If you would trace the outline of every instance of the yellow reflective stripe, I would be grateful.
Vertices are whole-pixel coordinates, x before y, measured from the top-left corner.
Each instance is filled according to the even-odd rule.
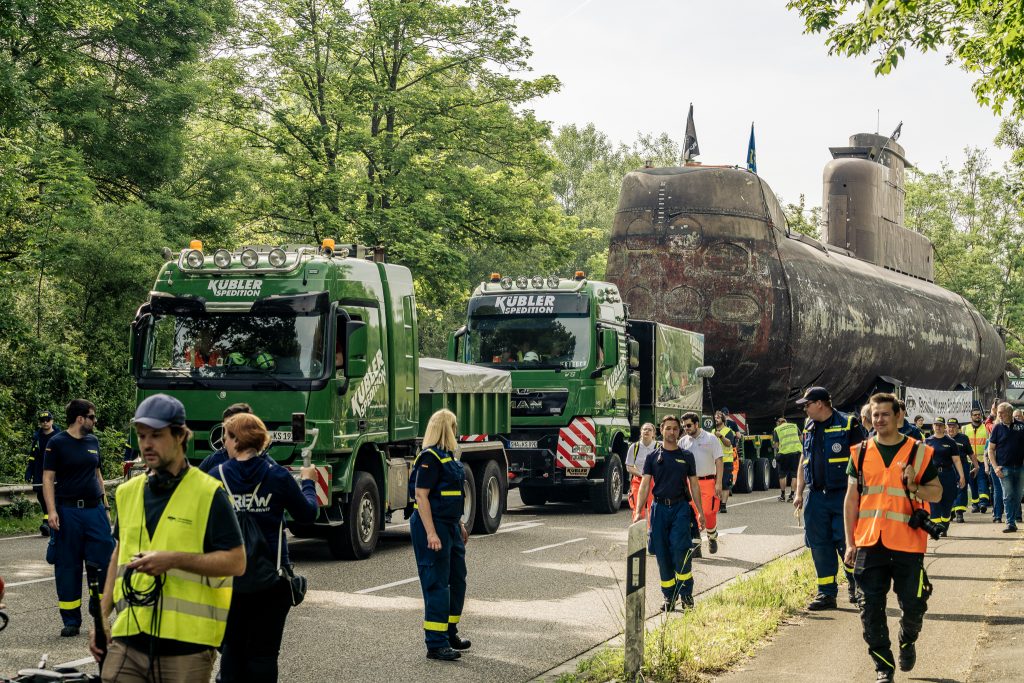
[[[879,494],[885,492],[886,487],[882,486],[866,486],[863,490],[861,495],[868,495]]]
[[[73,601],[59,601],[58,603],[59,609],[64,610],[70,610],[80,608],[82,603],[82,599],[78,599]]]
[[[828,577],[817,577],[817,585],[827,585],[835,583],[835,576],[830,576]]]
[[[452,457],[447,457],[443,458],[438,458],[439,463],[443,464],[452,461]]]
[[[885,512],[885,518],[891,520],[907,523],[910,521],[910,515],[894,512]]]
[[[871,651],[872,654],[892,669],[895,669],[895,666],[881,655],[874,651]]]
[[[692,572],[683,574],[676,573],[675,577],[679,582],[691,580],[693,576]]]
[[[809,462],[809,458],[805,458],[802,462],[803,465],[807,465]]]
[[[448,624],[444,622],[438,622],[424,621],[423,624],[424,630],[432,631],[447,632],[448,628]]]
[[[667,580],[661,580],[661,588],[670,588],[674,586],[676,582],[675,578]]]
[[[918,598],[922,597],[923,587],[924,570],[921,568],[919,579],[919,585],[917,593]]]
[[[443,490],[439,492],[441,496],[461,496],[463,492],[460,490],[450,491],[452,490]]]
[[[450,615],[448,621],[449,624],[455,624],[459,623],[461,616],[462,615]]]
[[[846,457],[830,458],[828,459],[828,463],[837,463],[848,462],[849,460],[849,456],[844,456]]]
[[[825,434],[826,433],[839,432],[843,431],[847,431],[847,428],[842,426],[835,426],[837,427],[832,427],[824,429]]]

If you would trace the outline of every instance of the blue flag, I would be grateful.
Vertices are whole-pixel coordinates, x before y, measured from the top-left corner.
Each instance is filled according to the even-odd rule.
[[[752,123],[751,128],[746,163],[747,169],[751,172],[757,174],[756,159],[755,139],[754,130],[754,124]]]

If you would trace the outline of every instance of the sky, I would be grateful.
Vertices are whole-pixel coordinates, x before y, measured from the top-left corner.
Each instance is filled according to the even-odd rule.
[[[822,170],[831,157],[828,146],[844,146],[853,132],[879,132],[888,135],[903,121],[900,139],[910,161],[925,172],[939,171],[944,161],[959,168],[965,147],[985,148],[994,169],[1000,168],[1010,154],[994,145],[1000,118],[976,103],[970,88],[973,78],[955,65],[945,65],[945,52],[925,54],[908,51],[907,58],[890,75],[875,77],[871,58],[829,57],[823,35],[803,35],[800,15],[785,8],[785,0],[512,0],[520,33],[530,39],[534,54],[530,61],[535,75],[552,73],[562,81],[561,91],[530,104],[539,117],[557,126],[592,122],[614,142],[632,142],[638,133],[668,133],[681,143],[689,105],[692,101],[702,163],[744,165],[751,122],[755,125],[758,173],[785,202],[795,202],[805,193],[808,206],[821,205]]]

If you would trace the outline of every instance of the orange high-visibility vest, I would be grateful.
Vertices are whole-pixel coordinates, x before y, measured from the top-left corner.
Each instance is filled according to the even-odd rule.
[[[908,523],[915,507],[922,506],[919,502],[915,504],[907,497],[902,478],[903,468],[909,460],[913,460],[916,484],[920,485],[921,476],[931,461],[934,449],[909,437],[886,468],[873,437],[867,443],[863,466],[863,488],[860,499],[858,520],[855,529],[855,542],[858,547],[869,547],[881,542],[884,547],[891,550],[914,553],[924,553],[927,548],[927,533],[920,529],[912,529]],[[859,445],[851,448],[851,457],[855,469],[859,463]]]

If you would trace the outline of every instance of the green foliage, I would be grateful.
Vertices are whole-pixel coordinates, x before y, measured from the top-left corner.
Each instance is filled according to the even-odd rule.
[[[800,194],[798,203],[794,204],[790,203],[784,205],[783,209],[790,229],[817,239],[821,238],[821,207],[815,207],[807,208],[806,203],[806,198],[805,194]]]
[[[797,11],[805,21],[805,30],[809,33],[827,32],[826,42],[831,54],[855,56],[877,53],[874,61],[876,74],[887,74],[905,57],[908,47],[926,52],[949,48],[949,62],[957,62],[964,70],[979,75],[972,88],[978,103],[992,107],[998,114],[1009,100],[1016,116],[1024,114],[1024,15],[1021,3],[990,0],[789,0],[787,7]]]

